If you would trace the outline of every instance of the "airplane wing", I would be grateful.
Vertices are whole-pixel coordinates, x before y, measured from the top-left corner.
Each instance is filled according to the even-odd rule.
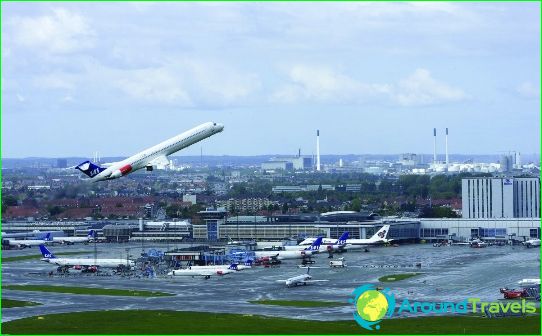
[[[321,282],[327,282],[330,280],[326,280],[322,279],[323,280],[309,280],[305,281],[306,283]]]
[[[167,157],[164,155],[162,156],[160,156],[149,162],[148,165],[155,166],[164,166],[169,165],[169,161]]]
[[[288,281],[286,280],[276,280],[277,283],[285,283]]]

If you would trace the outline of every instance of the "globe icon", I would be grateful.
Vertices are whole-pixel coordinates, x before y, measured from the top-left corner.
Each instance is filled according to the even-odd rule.
[[[368,290],[359,296],[356,305],[358,314],[362,318],[367,321],[373,322],[382,319],[386,313],[388,309],[388,302],[386,297],[380,292],[376,290]]]

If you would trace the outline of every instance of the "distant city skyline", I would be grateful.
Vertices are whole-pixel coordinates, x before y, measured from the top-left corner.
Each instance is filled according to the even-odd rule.
[[[98,150],[102,157],[128,156],[208,120],[225,124],[224,132],[180,152],[175,155],[209,155],[263,155],[271,153],[314,155],[317,129],[321,130],[321,154],[370,154],[433,153],[433,127],[437,128],[438,153],[443,156],[445,127],[449,128],[449,153],[498,155],[510,150],[540,157],[540,2],[517,3],[409,2],[389,3],[194,3],[8,3],[2,3],[2,158],[47,157],[90,157]]]

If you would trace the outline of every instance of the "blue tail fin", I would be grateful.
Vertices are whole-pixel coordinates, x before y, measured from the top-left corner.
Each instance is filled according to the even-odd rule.
[[[238,264],[236,263],[232,263],[228,268],[228,269],[233,270],[238,270],[238,266],[237,268]]]
[[[91,238],[95,238],[96,236],[96,234],[95,230],[91,230],[93,229],[89,230],[88,237]]]
[[[44,245],[39,245],[40,250],[42,254],[43,258],[50,259],[54,259],[56,258],[53,253],[48,250]]]
[[[49,231],[45,236],[43,240],[46,241],[52,241],[51,234]]]
[[[320,236],[308,247],[304,250],[317,251],[320,249],[321,242],[322,244],[323,237]]]
[[[75,169],[79,170],[91,178],[97,175],[106,169],[98,166],[87,160],[87,161],[84,162],[75,167]]]
[[[349,232],[347,231],[348,232],[344,232],[337,241],[336,244],[338,245],[342,245],[346,244],[346,240],[347,240],[349,236]]]

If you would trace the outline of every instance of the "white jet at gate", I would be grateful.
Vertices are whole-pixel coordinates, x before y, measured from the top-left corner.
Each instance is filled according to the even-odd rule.
[[[307,268],[307,272],[306,274],[300,275],[286,279],[287,280],[275,280],[280,283],[284,283],[287,287],[290,287],[300,285],[305,285],[310,284],[316,282],[325,282],[329,280],[313,280],[311,275],[309,275],[310,269],[311,268]]]
[[[27,247],[43,245],[52,242],[51,237],[51,232],[47,233],[44,239],[34,240],[35,239],[30,240],[30,239],[26,240],[6,239],[8,242],[10,246],[17,246],[21,248],[25,248]]]
[[[43,245],[40,245],[39,247],[43,257],[41,260],[46,262],[60,266],[69,266],[67,267],[78,266],[91,267],[93,266],[105,268],[115,268],[123,266],[129,268],[135,267],[135,261],[126,259],[92,258],[58,258]]]
[[[220,276],[230,274],[238,271],[237,264],[232,264],[228,266],[226,265],[200,266],[189,266],[184,269],[172,270],[166,275],[173,276],[201,276],[207,279],[214,275]]]
[[[169,164],[168,156],[182,149],[223,131],[224,125],[214,122],[207,122],[143,151],[132,156],[122,161],[113,163],[105,164],[101,167],[89,161],[84,162],[75,167],[89,177],[89,180],[94,182],[119,178],[140,169],[145,168],[149,171],[152,171],[154,166],[160,164]]]
[[[394,239],[386,239],[390,229],[390,225],[384,225],[371,237],[367,239],[346,239],[343,243],[345,249],[351,249],[360,248],[364,246],[371,245],[376,245],[390,242]],[[299,244],[300,246],[307,245],[311,244],[315,238],[307,238]],[[334,244],[335,240],[327,238],[323,240],[323,244]]]
[[[95,238],[95,231],[93,230],[89,230],[88,236],[84,237],[53,237],[53,243],[59,243],[68,245],[72,245],[76,243],[88,243],[90,240]]]
[[[302,247],[302,250],[287,251],[255,251],[255,258],[275,258],[279,260],[290,259],[303,259],[310,256],[314,253],[318,253],[322,242],[323,237],[319,237],[307,247]]]

